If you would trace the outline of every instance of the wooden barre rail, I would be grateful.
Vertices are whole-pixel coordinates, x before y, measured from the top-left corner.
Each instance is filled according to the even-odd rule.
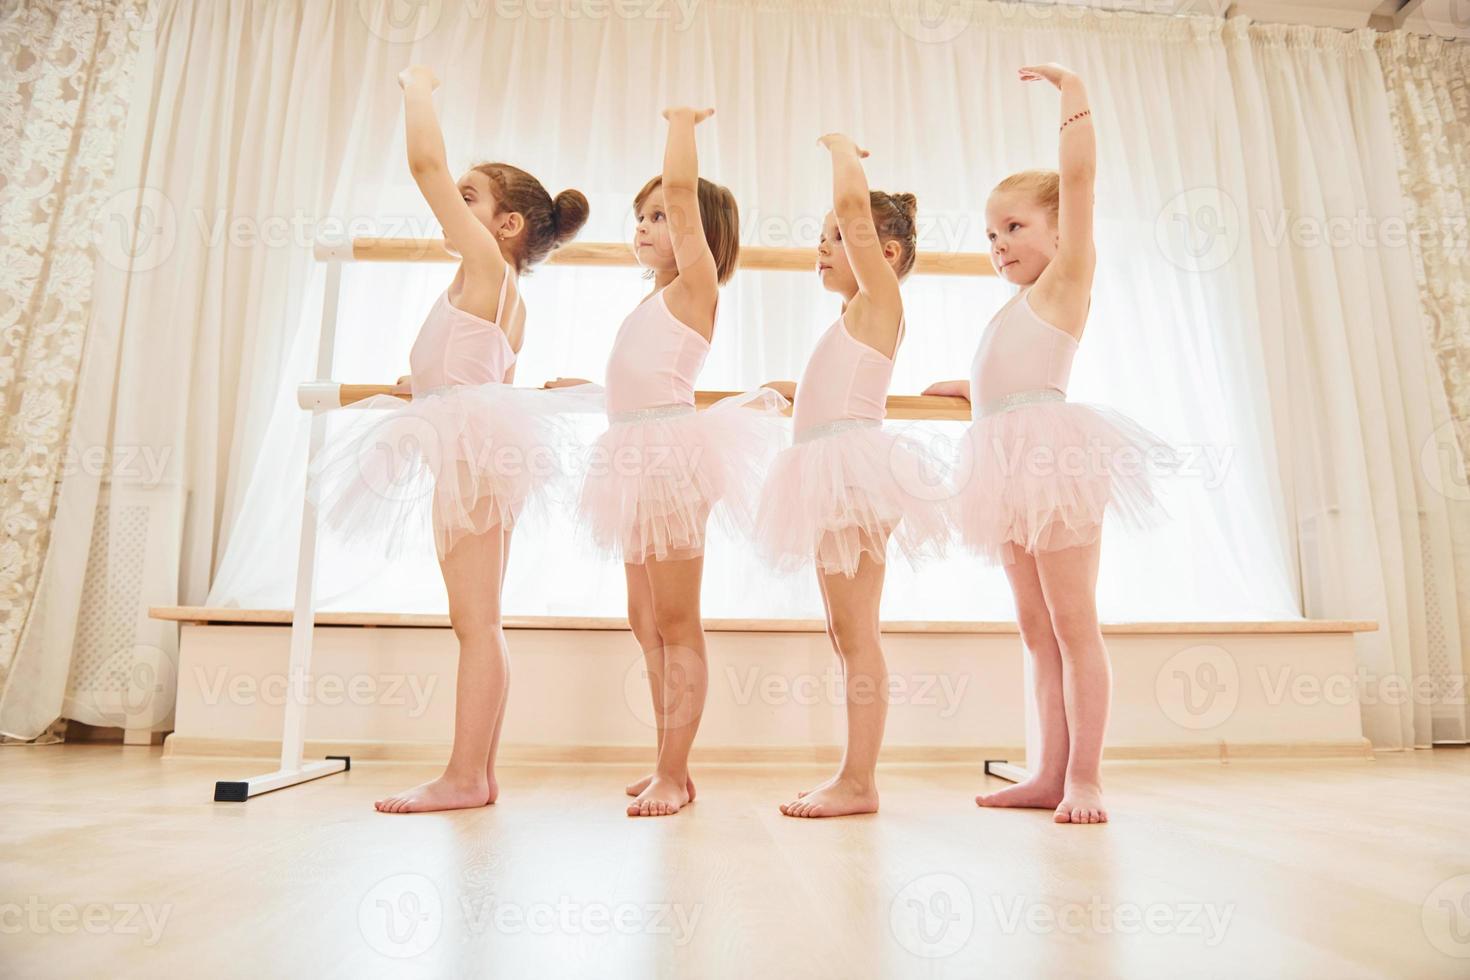
[[[374,396],[387,395],[411,402],[411,396],[395,391],[395,386],[378,384],[337,384],[329,382],[309,382],[298,386],[298,405],[307,411],[324,410],[346,407]],[[962,398],[946,396],[892,395],[887,398],[887,418],[901,420],[940,420],[969,421],[971,417],[970,401]],[[701,390],[695,392],[695,407],[704,410],[724,398],[741,393],[733,391]],[[789,405],[782,413],[789,416],[792,410]]]
[[[1160,621],[1104,623],[1101,627],[1105,634],[1224,634],[1228,635],[1357,633],[1377,631],[1378,623],[1367,620],[1301,620],[1269,621]],[[291,623],[290,609],[249,609],[195,606],[150,606],[149,618],[192,625],[286,625]],[[341,612],[317,612],[315,625],[403,628],[449,628],[447,613]],[[951,633],[1017,634],[1015,621],[915,620],[889,620],[882,623],[884,633]],[[707,632],[825,632],[825,622],[818,619],[738,618],[713,618],[702,621]],[[562,616],[506,616],[503,625],[510,629],[623,630],[628,628],[626,617]]]
[[[321,261],[395,262],[455,262],[458,257],[445,248],[442,239],[357,237],[348,242],[317,242],[315,256]],[[623,243],[571,243],[554,251],[545,261],[552,265],[618,267],[633,267],[637,265],[631,246]],[[812,271],[815,264],[815,248],[779,247],[749,245],[741,247],[738,263],[740,269],[766,271]],[[920,250],[912,273],[919,275],[996,275],[988,253],[925,252]]]

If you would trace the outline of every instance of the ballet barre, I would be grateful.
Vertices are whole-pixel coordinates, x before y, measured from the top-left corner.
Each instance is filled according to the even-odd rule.
[[[373,397],[386,395],[410,402],[412,395],[396,390],[395,386],[378,384],[342,384],[326,381],[300,383],[297,390],[298,406],[304,410],[317,412],[354,407]],[[890,395],[887,400],[886,417],[892,420],[939,420],[970,421],[970,401],[959,397],[915,395]],[[703,410],[726,398],[742,392],[716,390],[700,390],[695,392],[695,407]],[[792,408],[789,404],[782,412],[788,417]]]
[[[244,780],[216,780],[215,802],[243,802],[255,796],[351,769],[350,756],[329,756],[311,763],[304,759],[306,700],[315,623],[314,597],[318,524],[316,508],[302,484],[302,515],[298,551],[280,757],[277,770]],[[322,317],[314,380],[298,386],[298,404],[312,415],[307,455],[307,472],[324,444],[329,411],[359,404],[376,395],[389,395],[407,400],[412,398],[389,385],[342,384],[330,380],[334,359],[343,265],[354,262],[452,262],[459,258],[438,239],[356,237],[351,239],[320,239],[314,244],[313,257],[326,265]],[[554,251],[546,261],[551,266],[631,267],[637,265],[631,246],[623,243],[572,243]],[[970,419],[969,403],[962,398],[919,396],[889,396],[888,415],[895,419]],[[748,270],[809,272],[815,264],[815,249],[748,246],[741,248],[738,266]],[[918,275],[995,275],[988,253],[920,253],[913,271]],[[697,391],[696,406],[702,409],[735,392]]]
[[[314,253],[318,261],[337,262],[450,262],[459,260],[459,256],[445,248],[442,239],[357,237],[348,241],[319,241]],[[625,243],[571,243],[553,251],[544,262],[549,266],[636,267],[638,263],[631,246]],[[746,270],[811,272],[817,258],[815,248],[744,245],[739,250],[737,267]],[[988,253],[928,252],[921,250],[917,253],[912,275],[994,276],[996,272]]]

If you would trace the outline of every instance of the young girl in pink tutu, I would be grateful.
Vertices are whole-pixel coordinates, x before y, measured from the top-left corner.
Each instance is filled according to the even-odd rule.
[[[1027,759],[1035,773],[1023,783],[975,799],[980,806],[1053,808],[1056,822],[1106,823],[1099,771],[1110,701],[1111,673],[1095,607],[1101,526],[1107,512],[1134,526],[1147,526],[1163,514],[1146,464],[1170,452],[1156,436],[1107,408],[1065,401],[1069,372],[1088,313],[1096,260],[1093,238],[1095,140],[1085,87],[1077,75],[1051,64],[1020,69],[1022,81],[1047,80],[1061,91],[1060,172],[1032,171],[1009,176],[992,191],[985,214],[992,259],[1001,277],[1024,288],[992,318],[980,341],[968,380],[932,385],[925,394],[956,395],[971,400],[973,420],[961,445],[952,515],[965,545],[1005,569],[1014,595],[1021,638],[1031,655],[1041,738],[1040,759]]]
[[[653,276],[653,291],[621,324],[608,361],[605,386],[608,427],[591,449],[579,503],[580,524],[600,552],[625,562],[629,624],[644,653],[657,727],[656,772],[628,786],[630,816],[657,816],[674,814],[695,797],[687,759],[702,715],[708,680],[700,595],[707,521],[713,512],[734,532],[749,534],[765,468],[781,443],[783,398],[766,388],[725,399],[701,412],[694,407],[695,382],[709,351],[715,325],[718,290],[734,272],[738,251],[738,211],[731,192],[698,176],[694,130],[713,110],[667,109],[669,129],[662,176],[650,180],[635,198],[637,259]],[[552,386],[587,384],[583,379],[557,379]]]
[[[788,817],[827,817],[877,811],[875,771],[885,723],[889,682],[879,632],[879,608],[889,540],[911,561],[942,553],[949,530],[934,483],[943,464],[914,439],[882,425],[895,358],[905,329],[900,284],[914,266],[916,244],[914,195],[870,192],[860,159],[869,155],[845,136],[831,133],[820,140],[832,155],[834,208],[826,215],[815,267],[823,287],[842,296],[841,314],[818,340],[798,385],[780,381],[769,386],[794,399],[793,444],[777,457],[765,485],[757,518],[756,547],[780,571],[814,565],[822,595],[828,636],[844,668],[848,738],[836,775],[780,807]]]
[[[400,813],[484,806],[496,801],[495,757],[506,703],[508,664],[499,606],[512,531],[523,511],[543,500],[557,475],[561,436],[556,420],[562,400],[547,392],[510,387],[528,318],[514,280],[576,234],[589,214],[585,196],[571,189],[552,198],[537,179],[513,166],[494,162],[474,167],[456,182],[449,173],[431,94],[438,84],[429,68],[414,66],[398,76],[404,92],[409,168],[444,231],[445,245],[462,258],[453,280],[428,313],[410,352],[409,403],[383,394],[362,405],[373,412],[318,457],[311,470],[309,490],[327,527],[357,541],[382,534],[390,557],[415,537],[410,528],[432,534],[448,594],[450,621],[460,645],[453,747],[448,765],[440,778],[377,801],[378,811]]]

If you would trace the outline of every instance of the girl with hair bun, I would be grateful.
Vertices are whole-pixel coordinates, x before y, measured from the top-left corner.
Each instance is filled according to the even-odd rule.
[[[832,778],[780,807],[788,817],[827,817],[877,811],[875,768],[886,719],[888,679],[879,630],[879,608],[889,543],[912,563],[941,554],[949,531],[942,504],[945,491],[944,462],[907,434],[883,426],[892,372],[905,327],[900,283],[913,268],[916,248],[915,195],[870,191],[860,160],[868,155],[845,136],[831,133],[820,140],[832,155],[834,208],[826,215],[815,267],[824,288],[842,297],[842,312],[816,343],[799,384],[779,381],[768,386],[793,399],[793,444],[776,458],[764,488],[756,528],[757,549],[776,569],[788,572],[814,565],[822,594],[829,638],[844,667],[848,738],[840,768]]]
[[[394,395],[377,395],[360,406],[371,412],[317,458],[309,475],[309,491],[326,528],[358,543],[382,544],[385,556],[396,556],[406,543],[431,533],[448,593],[450,621],[459,643],[454,741],[448,766],[440,778],[377,801],[379,812],[400,813],[478,807],[496,802],[498,791],[494,767],[508,687],[507,647],[501,627],[501,596],[512,532],[522,513],[549,502],[564,444],[573,436],[560,420],[567,399],[541,390],[512,388],[517,357],[525,338],[527,315],[516,280],[577,233],[588,217],[588,201],[579,191],[565,190],[553,198],[533,175],[506,163],[481,163],[455,181],[446,165],[444,144],[431,97],[439,82],[429,68],[415,65],[398,75],[404,93],[408,164],[413,178],[443,228],[445,246],[461,258],[455,276],[431,308],[410,351],[410,374],[399,379],[399,393],[413,396],[407,404]]]

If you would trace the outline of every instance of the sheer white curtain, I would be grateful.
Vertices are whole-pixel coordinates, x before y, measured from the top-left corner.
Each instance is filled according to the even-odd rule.
[[[740,202],[746,243],[812,244],[831,196],[827,160],[814,141],[827,130],[846,130],[873,152],[867,168],[874,187],[915,192],[921,205],[921,249],[984,251],[983,202],[996,180],[1020,168],[1055,165],[1056,95],[1015,81],[1015,68],[1030,61],[1060,60],[1083,72],[1091,85],[1101,141],[1101,267],[1092,323],[1075,368],[1074,396],[1117,406],[1187,450],[1187,472],[1167,482],[1174,523],[1144,543],[1110,532],[1100,593],[1104,614],[1113,619],[1293,617],[1298,608],[1252,305],[1243,297],[1239,264],[1203,270],[1177,211],[1185,191],[1239,181],[1223,128],[1235,112],[1219,22],[977,5],[954,37],[901,4],[803,3],[787,7],[702,3],[687,23],[646,18],[491,17],[492,6],[424,5],[420,21],[368,28],[352,5],[275,4],[252,9],[249,56],[232,81],[258,102],[235,141],[262,127],[321,136],[282,149],[269,172],[237,178],[257,195],[234,206],[257,218],[295,212],[334,216],[384,234],[434,234],[437,229],[404,170],[397,69],[416,60],[433,64],[445,81],[439,99],[452,165],[507,158],[537,173],[552,191],[576,185],[593,203],[584,241],[626,239],[632,194],[660,165],[663,106],[682,101],[717,107],[699,136],[703,173],[732,187]],[[270,254],[292,278],[264,289],[241,267],[235,294],[261,298],[259,308],[227,310],[273,356],[242,365],[234,384],[251,395],[236,417],[210,604],[289,605],[307,422],[291,398],[314,353],[322,276],[302,241]],[[837,302],[803,274],[740,273],[728,289],[702,388],[740,388],[799,374],[812,342],[837,313]],[[599,378],[616,325],[647,288],[633,271],[543,269],[523,283],[533,318],[517,381],[532,386],[556,374]],[[403,373],[414,332],[450,266],[348,267],[334,378],[387,381]],[[913,278],[906,288],[910,332],[894,372],[896,394],[965,374],[981,327],[1009,293],[999,281]],[[565,527],[518,533],[505,595],[510,613],[622,613],[622,570],[575,553]],[[1008,618],[1012,606],[1002,575],[962,557],[915,572],[900,563],[891,570],[883,614],[895,618]],[[331,608],[443,609],[444,597],[432,554],[380,568],[330,539],[323,543],[320,590]],[[709,550],[704,606],[708,615],[818,615],[815,583],[767,577],[738,543],[715,540]],[[194,52],[227,43],[243,5],[193,8]],[[177,295],[158,295],[159,310],[177,306]]]
[[[1426,493],[1414,459],[1424,433],[1448,417],[1428,353],[1406,256],[1377,244],[1317,247],[1280,232],[1280,218],[1400,215],[1382,77],[1362,36],[1017,4],[948,7],[960,19],[924,20],[922,4],[815,1],[788,5],[608,6],[604,17],[573,17],[486,3],[401,5],[319,0],[159,0],[143,41],[117,179],[122,223],[135,234],[118,269],[102,267],[77,417],[93,419],[109,447],[150,447],[166,464],[160,483],[178,489],[179,594],[144,601],[289,606],[308,425],[293,396],[314,361],[323,279],[309,246],[319,232],[431,236],[438,230],[404,170],[398,69],[417,60],[435,65],[451,164],[505,158],[536,172],[553,191],[577,185],[594,205],[584,241],[626,238],[632,194],[660,164],[663,106],[682,101],[718,107],[699,135],[704,173],[732,187],[740,201],[747,243],[811,244],[831,194],[818,134],[844,129],[869,148],[872,185],[919,196],[922,249],[984,251],[982,209],[990,187],[1008,172],[1055,163],[1056,96],[1014,80],[1019,64],[1057,60],[1089,79],[1100,142],[1099,277],[1091,326],[1075,366],[1073,396],[1117,406],[1184,449],[1187,469],[1166,483],[1175,522],[1144,542],[1109,532],[1099,597],[1108,619],[1372,616],[1386,628],[1363,645],[1363,668],[1376,679],[1422,677],[1426,638],[1462,629],[1439,541],[1454,504]],[[742,273],[730,284],[702,387],[738,388],[795,376],[838,305],[806,274]],[[632,271],[543,268],[522,285],[534,315],[517,378],[527,386],[559,374],[599,378],[616,325],[647,287]],[[404,372],[413,336],[449,265],[350,266],[333,378],[385,382]],[[895,393],[965,374],[981,328],[1009,291],[998,280],[913,279],[906,288],[910,333],[897,362]],[[574,552],[565,525],[517,534],[506,592],[509,613],[621,614],[622,571]],[[1002,576],[959,556],[919,572],[893,567],[883,613],[890,618],[1006,618],[1012,609]],[[319,588],[331,608],[444,609],[433,553],[386,566],[324,541]],[[736,542],[712,541],[705,592],[708,615],[811,616],[820,609],[814,583],[773,581]],[[1423,744],[1429,712],[1373,689],[1367,731],[1382,746]],[[53,555],[55,581],[81,576],[85,554]]]
[[[1247,196],[1236,199],[1259,282],[1256,310],[1268,350],[1267,367],[1286,503],[1301,558],[1304,613],[1319,618],[1375,618],[1381,629],[1358,639],[1365,734],[1379,747],[1429,746],[1435,712],[1464,701],[1463,681],[1435,689],[1430,648],[1458,650],[1470,637],[1470,612],[1460,604],[1453,544],[1470,518],[1463,494],[1449,492],[1427,465],[1438,439],[1452,439],[1450,409],[1421,314],[1386,89],[1372,31],[1340,32],[1232,23],[1226,41],[1240,101],[1240,143],[1249,148]]]

